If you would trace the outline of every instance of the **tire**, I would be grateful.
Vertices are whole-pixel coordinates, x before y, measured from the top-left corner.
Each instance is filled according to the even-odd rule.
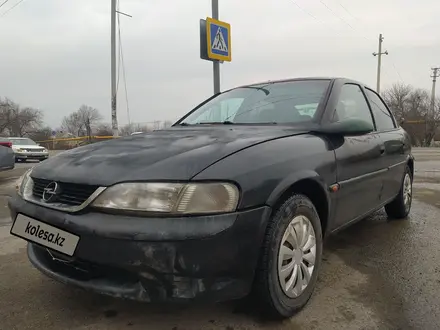
[[[395,199],[385,206],[385,210],[389,218],[394,219],[407,219],[407,217],[410,212],[412,201],[412,184],[413,180],[412,173],[409,167],[410,166],[406,166],[405,171],[400,189],[398,194]]]
[[[303,308],[307,303],[311,297],[315,288],[321,264],[322,254],[322,236],[321,223],[316,210],[312,202],[305,195],[295,194],[286,201],[276,211],[269,221],[263,243],[258,266],[254,283],[253,294],[257,299],[262,310],[268,317],[279,319],[291,317]],[[295,235],[300,224],[298,219],[302,219],[303,223],[308,222],[310,226],[309,228],[313,228],[315,239],[315,257],[314,266],[308,284],[302,292],[296,291],[298,295],[294,296],[294,290],[285,291],[286,284],[279,276],[279,252],[288,230],[291,224],[295,223],[293,232]],[[306,266],[304,256],[310,257],[311,254],[299,252],[300,249],[291,249],[293,252],[291,262],[298,265],[302,261]],[[293,236],[286,240],[283,246],[294,247],[291,243]],[[293,288],[298,288],[299,280],[293,281],[291,275],[290,279],[293,283]],[[297,267],[298,271],[305,268]],[[287,266],[292,265],[287,260]],[[286,282],[289,283],[289,277],[288,276]],[[310,245],[310,241],[304,245]],[[303,275],[296,278],[303,278]]]

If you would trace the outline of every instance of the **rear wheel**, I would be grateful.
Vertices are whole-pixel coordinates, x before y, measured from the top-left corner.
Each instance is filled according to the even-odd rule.
[[[407,218],[411,208],[412,200],[412,182],[413,180],[411,171],[408,165],[406,167],[404,176],[399,193],[394,200],[385,206],[385,210],[387,214],[390,218],[397,219],[402,219]]]
[[[264,311],[277,318],[284,318],[292,316],[306,305],[313,293],[316,284],[322,256],[322,236],[320,219],[312,202],[305,195],[293,195],[280,207],[270,220],[268,226],[262,249],[259,267],[257,271],[254,292],[262,305]]]

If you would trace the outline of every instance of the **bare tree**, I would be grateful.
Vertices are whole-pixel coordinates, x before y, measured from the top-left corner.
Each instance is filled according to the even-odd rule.
[[[429,109],[425,115],[425,139],[424,137],[425,146],[430,146],[435,136],[436,136],[440,126],[440,98],[436,98],[434,106],[434,109]]]
[[[14,136],[24,136],[40,128],[42,123],[43,115],[40,110],[29,107],[22,108],[18,104],[7,98],[0,100],[0,133],[5,133],[7,130],[7,134]]]
[[[413,145],[422,146],[429,146],[437,132],[440,125],[440,108],[439,101],[436,102],[435,110],[430,109],[430,93],[426,90],[412,87],[411,85],[399,84],[395,84],[391,87],[383,92],[383,97],[392,110],[394,115],[398,121],[407,131],[411,137]]]
[[[86,105],[82,105],[77,111],[72,113],[68,116],[64,117],[62,122],[62,126],[65,131],[73,135],[78,136],[91,136],[93,128],[95,128],[103,118],[97,109]]]
[[[413,90],[413,86],[409,85],[397,83],[397,84],[392,85],[392,87],[384,91],[382,95],[385,101],[392,110],[394,115],[399,123],[402,123],[408,114],[408,98]]]
[[[51,139],[52,131],[50,127],[44,127],[39,129],[38,129],[31,133],[29,135],[30,138],[35,141],[42,141],[49,140]]]
[[[2,101],[0,98],[0,133],[4,133],[7,130],[11,123],[13,118],[13,109],[18,107],[18,105],[14,103],[14,102],[7,98],[4,98]]]
[[[83,124],[86,131],[86,136],[91,136],[92,134],[92,128],[93,128],[102,120],[102,116],[101,115],[97,109],[86,105],[82,105],[78,110],[78,114],[80,119]]]
[[[43,114],[40,110],[31,108],[29,107],[21,109],[22,108],[18,107],[14,109],[13,115],[13,119],[10,125],[9,132],[10,130],[10,135],[15,136],[19,136],[21,137],[29,134],[37,130],[41,127],[42,123]]]
[[[77,112],[74,112],[69,115],[64,117],[62,121],[62,127],[64,131],[74,136],[84,136],[85,134],[84,126]]]

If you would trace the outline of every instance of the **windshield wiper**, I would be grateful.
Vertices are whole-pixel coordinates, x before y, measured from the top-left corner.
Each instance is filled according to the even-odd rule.
[[[266,96],[270,94],[270,91],[269,90],[264,88],[265,87],[249,86],[243,86],[240,88],[246,88],[259,90],[264,92]],[[267,86],[266,84],[265,86]]]
[[[231,121],[227,120],[226,121],[210,122],[200,122],[196,124],[201,125],[206,125],[204,124],[209,125],[217,124],[228,125],[234,125],[235,123]]]

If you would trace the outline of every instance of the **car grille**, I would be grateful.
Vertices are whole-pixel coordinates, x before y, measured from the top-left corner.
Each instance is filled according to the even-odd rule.
[[[31,149],[33,148],[21,148],[24,150],[28,152],[42,152],[45,150],[42,148],[38,148],[40,149],[35,148]]]
[[[77,206],[83,204],[96,190],[98,186],[82,184],[71,183],[57,182],[61,189],[61,191],[58,197],[56,202],[59,203],[71,206]],[[33,190],[33,196],[40,199],[43,197],[44,188],[50,183],[54,181],[50,180],[36,178],[32,178],[34,183]]]

